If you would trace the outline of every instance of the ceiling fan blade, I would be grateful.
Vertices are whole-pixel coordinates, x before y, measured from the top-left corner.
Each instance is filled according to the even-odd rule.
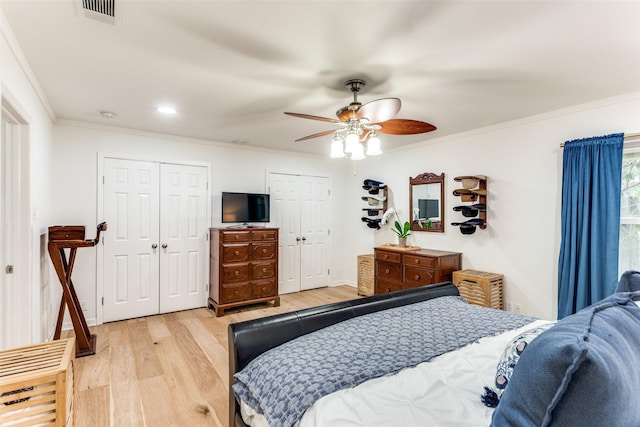
[[[325,131],[306,136],[295,140],[295,142],[299,142],[315,138],[331,134],[335,132],[335,130],[327,130],[329,131]]]
[[[433,131],[437,129],[434,125],[422,121],[403,119],[391,119],[377,124],[383,127],[376,132],[385,134],[404,135],[425,133]]]
[[[324,117],[305,114],[299,113],[288,112],[284,112],[284,115],[285,114],[296,117],[309,119],[323,121],[333,123],[341,123],[341,121],[336,119],[328,118]]]
[[[370,123],[378,123],[387,121],[393,118],[399,111],[401,107],[401,101],[397,98],[383,98],[369,102],[363,105],[358,109],[357,114],[358,119],[368,119]]]

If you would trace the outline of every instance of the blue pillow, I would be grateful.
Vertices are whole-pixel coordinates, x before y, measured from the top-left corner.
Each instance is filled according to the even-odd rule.
[[[640,307],[633,302],[640,300],[640,292],[615,294],[598,303],[562,320],[533,340],[521,356],[510,382],[493,414],[492,426],[516,426],[520,427],[539,426],[640,426]]]

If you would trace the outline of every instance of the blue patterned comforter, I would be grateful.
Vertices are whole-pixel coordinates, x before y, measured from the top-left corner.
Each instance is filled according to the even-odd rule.
[[[294,339],[257,357],[240,372],[236,374],[233,389],[236,395],[258,412],[264,414],[271,427],[287,427],[295,425],[307,409],[322,397],[338,390],[355,386],[370,379],[394,373],[402,369],[413,366],[476,341],[485,336],[495,335],[524,325],[536,319],[504,311],[488,309],[468,304],[461,297],[447,296],[360,316]]]

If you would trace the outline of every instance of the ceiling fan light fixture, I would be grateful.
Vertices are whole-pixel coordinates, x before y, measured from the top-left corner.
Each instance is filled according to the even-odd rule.
[[[381,142],[377,135],[378,134],[373,133],[369,138],[367,142],[367,148],[366,155],[369,156],[379,155],[382,154],[381,147]]]
[[[345,153],[343,149],[343,144],[341,139],[336,135],[337,136],[333,138],[331,145],[331,149],[330,156],[332,158],[341,158],[345,157]]]
[[[335,158],[346,157],[356,160],[365,158],[364,146],[366,142],[366,155],[370,156],[382,154],[380,140],[376,132],[395,135],[411,135],[435,131],[436,127],[428,123],[416,120],[400,119],[394,119],[401,107],[401,100],[397,98],[382,98],[362,104],[357,98],[358,93],[366,84],[365,80],[355,78],[345,81],[345,86],[353,95],[353,101],[347,106],[342,107],[336,111],[337,119],[298,113],[285,112],[285,114],[297,117],[339,124],[343,128],[336,131],[332,141],[330,155]],[[297,139],[297,142],[328,135],[335,131],[328,130]]]

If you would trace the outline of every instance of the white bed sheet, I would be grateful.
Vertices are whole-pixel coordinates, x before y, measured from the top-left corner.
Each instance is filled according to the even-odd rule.
[[[298,427],[325,427],[386,426],[390,427],[405,426],[469,427],[489,426],[493,409],[483,405],[480,398],[484,391],[484,386],[493,386],[497,363],[507,344],[521,332],[549,321],[538,320],[519,328],[491,337],[487,337],[453,352],[446,353],[416,367],[405,369],[394,375],[373,379],[355,387],[338,391],[319,400],[304,414],[299,423]],[[268,427],[266,419],[241,401],[241,412],[244,422],[254,427]]]

